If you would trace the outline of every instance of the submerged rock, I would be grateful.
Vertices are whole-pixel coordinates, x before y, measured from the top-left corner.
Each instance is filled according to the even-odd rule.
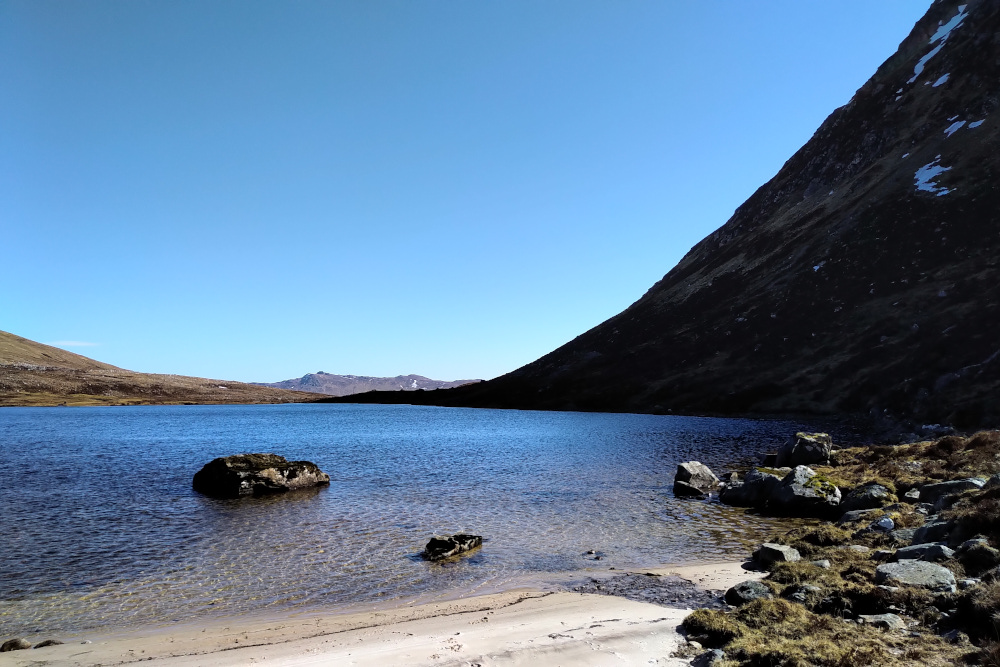
[[[467,534],[456,534],[451,536],[434,536],[427,544],[421,555],[424,559],[435,561],[445,559],[469,551],[482,545],[482,536]]]
[[[313,463],[306,461],[287,461],[284,457],[271,453],[257,453],[215,458],[194,475],[193,486],[195,491],[215,498],[232,498],[270,494],[329,484],[330,478]]]

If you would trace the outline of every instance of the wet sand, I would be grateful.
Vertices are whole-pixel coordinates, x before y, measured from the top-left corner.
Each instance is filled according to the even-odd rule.
[[[362,613],[292,616],[266,620],[232,620],[200,627],[184,626],[91,637],[91,643],[81,644],[79,639],[63,645],[0,654],[0,665],[32,666],[63,665],[95,666],[139,663],[179,667],[210,665],[436,665],[461,666],[524,665],[688,665],[687,661],[669,656],[685,641],[676,629],[685,615],[701,601],[697,592],[720,591],[746,579],[764,576],[746,569],[741,562],[656,568],[639,572],[610,571],[593,577],[588,585],[620,588],[614,595],[572,591],[561,592],[521,589],[496,594]],[[660,604],[621,597],[628,590],[663,592]],[[677,606],[661,606],[665,600]],[[44,637],[28,637],[37,643]]]

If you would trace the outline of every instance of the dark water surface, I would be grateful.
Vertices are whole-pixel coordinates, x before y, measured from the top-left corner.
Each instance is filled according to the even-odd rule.
[[[306,610],[389,601],[409,601],[449,591],[475,592],[498,589],[528,575],[558,575],[587,568],[636,567],[743,557],[739,536],[769,521],[712,503],[676,500],[670,490],[677,463],[695,458],[719,471],[774,446],[802,423],[662,416],[363,405],[282,405],[278,406],[168,406],[89,408],[7,408],[0,411],[0,610],[0,637],[41,632],[126,627],[273,610]],[[227,501],[204,498],[191,491],[192,474],[214,457],[257,450],[315,462],[332,477],[330,487],[263,499]],[[488,540],[477,554],[444,566],[424,562],[414,556],[432,534],[460,531],[480,533]],[[605,554],[600,564],[582,556],[590,548]]]

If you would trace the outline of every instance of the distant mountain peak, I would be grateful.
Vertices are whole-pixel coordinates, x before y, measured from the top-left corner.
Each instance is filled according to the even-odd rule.
[[[273,383],[254,383],[263,386],[313,392],[336,396],[344,396],[372,391],[407,391],[445,389],[481,382],[481,380],[465,380],[447,381],[433,380],[423,376],[414,374],[391,377],[378,377],[330,374],[322,371],[297,378]]]

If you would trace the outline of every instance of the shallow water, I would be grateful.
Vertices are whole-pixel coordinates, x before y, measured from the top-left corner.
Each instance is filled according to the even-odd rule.
[[[441,593],[493,591],[527,576],[559,575],[589,567],[637,567],[743,557],[740,537],[770,521],[710,502],[676,500],[670,490],[677,462],[698,459],[719,471],[774,447],[802,423],[641,415],[354,405],[282,405],[278,406],[163,406],[104,408],[8,408],[0,416],[0,636],[138,626],[271,611],[306,611],[389,601],[408,601]],[[192,474],[215,456],[269,450],[292,459],[310,459],[331,475],[330,487],[267,498],[227,501],[202,497],[191,490]],[[461,531],[485,535],[485,546],[475,554],[445,565],[426,563],[415,556],[431,535]],[[591,548],[603,556],[599,564],[583,554]]]

